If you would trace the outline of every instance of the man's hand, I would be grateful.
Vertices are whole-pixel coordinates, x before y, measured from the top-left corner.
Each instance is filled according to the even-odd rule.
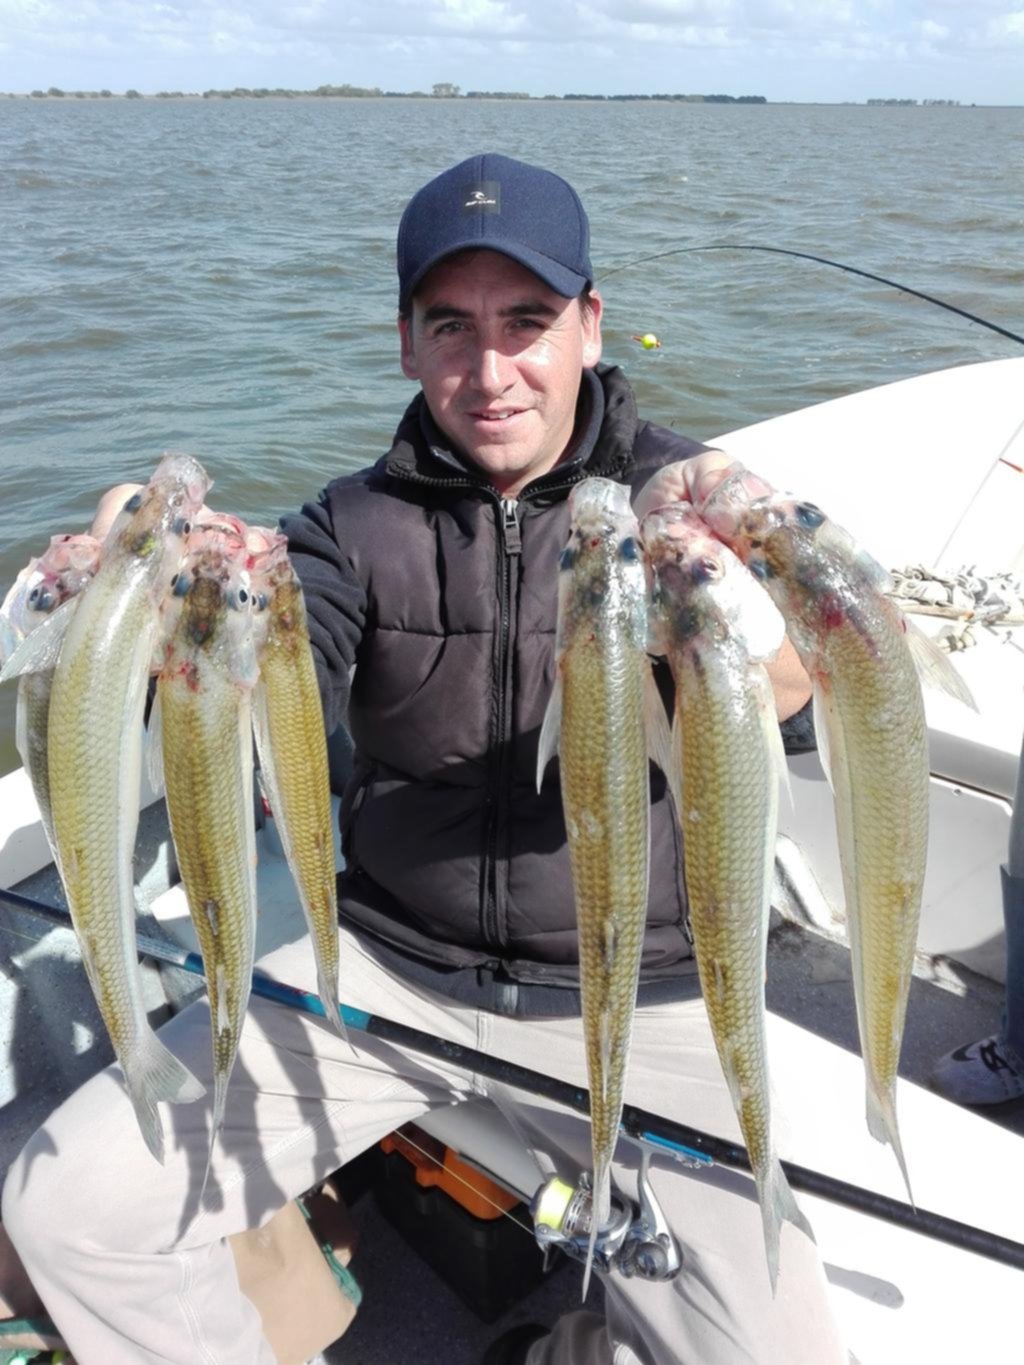
[[[634,510],[639,520],[657,508],[681,501],[699,505],[723,479],[726,471],[735,461],[722,450],[710,450],[692,458],[665,466],[648,482],[637,498]]]
[[[725,477],[727,470],[736,462],[722,450],[712,449],[692,458],[665,466],[651,479],[638,496],[634,510],[639,520],[657,508],[680,502],[700,505]],[[775,660],[765,665],[774,692],[777,714],[780,721],[787,719],[801,709],[811,697],[811,681],[790,641],[786,636]]]

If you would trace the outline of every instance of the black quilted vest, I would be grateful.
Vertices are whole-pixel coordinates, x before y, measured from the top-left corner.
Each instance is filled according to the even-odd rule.
[[[601,369],[606,415],[587,463],[559,467],[526,488],[516,504],[505,503],[485,480],[436,458],[423,435],[416,400],[399,428],[393,448],[375,467],[329,484],[315,513],[365,594],[365,618],[352,640],[355,663],[346,717],[356,756],[342,805],[342,834],[348,869],[339,880],[341,917],[383,943],[437,966],[472,967],[520,982],[578,982],[574,904],[556,761],[550,764],[539,796],[535,782],[538,735],[553,685],[558,559],[568,535],[567,493],[572,484],[591,474],[617,479],[637,490],[664,464],[689,457],[704,447],[638,419],[632,392],[618,369]],[[642,980],[670,976],[692,952],[684,928],[685,901],[678,825],[660,772],[652,767],[651,880]],[[292,518],[286,525],[315,622],[318,575],[303,568],[303,533]]]

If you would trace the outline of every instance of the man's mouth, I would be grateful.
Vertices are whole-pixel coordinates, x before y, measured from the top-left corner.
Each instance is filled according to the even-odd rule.
[[[519,409],[504,409],[496,411],[474,411],[469,414],[472,420],[481,422],[498,424],[518,415],[525,410]]]

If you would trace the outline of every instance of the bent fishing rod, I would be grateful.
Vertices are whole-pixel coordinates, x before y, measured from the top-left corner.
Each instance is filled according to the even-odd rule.
[[[786,256],[834,268],[882,284],[951,312],[1024,346],[1023,336],[946,301],[876,273],[811,253],[769,245],[712,243],[671,249],[642,256],[614,267],[603,273],[597,283],[601,285],[612,276],[638,265],[678,255],[710,251],[757,252]]]
[[[1024,1244],[870,1190],[785,1160],[781,1163],[792,1187],[963,1250],[1024,1270]],[[347,1028],[466,1069],[494,1081],[546,1098],[589,1117],[589,1090],[419,1030],[342,1004],[341,1012]],[[684,1162],[706,1166],[716,1163],[749,1172],[752,1168],[745,1147],[627,1103],[622,1110],[621,1129],[634,1140]],[[252,993],[305,1014],[325,1017],[324,1007],[317,996],[256,971],[252,975]],[[141,955],[200,977],[206,976],[200,955],[163,939],[141,934],[136,937]],[[0,888],[0,902],[65,928],[72,927],[69,910]]]

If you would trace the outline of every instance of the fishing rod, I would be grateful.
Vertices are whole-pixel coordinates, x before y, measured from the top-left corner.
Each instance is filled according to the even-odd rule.
[[[597,283],[602,284],[613,275],[637,265],[677,255],[708,251],[749,251],[783,255],[818,263],[880,283],[954,313],[1024,346],[1024,337],[946,301],[878,274],[810,253],[772,246],[751,244],[713,244],[676,248],[643,256],[614,267],[603,274]]]
[[[1024,1271],[1024,1244],[921,1208],[785,1160],[781,1164],[793,1188]],[[590,1112],[589,1090],[402,1024],[341,1004],[345,1027],[473,1071],[490,1079],[547,1098],[587,1116]],[[704,1166],[717,1163],[750,1172],[749,1156],[743,1146],[626,1103],[620,1125],[629,1137],[675,1158]],[[276,980],[257,970],[253,973],[252,994],[307,1014],[325,1017],[324,1007],[317,996]],[[198,976],[205,976],[201,956],[160,938],[138,934],[138,947],[143,955]],[[0,889],[0,902],[63,927],[72,927],[69,911],[6,889]]]

